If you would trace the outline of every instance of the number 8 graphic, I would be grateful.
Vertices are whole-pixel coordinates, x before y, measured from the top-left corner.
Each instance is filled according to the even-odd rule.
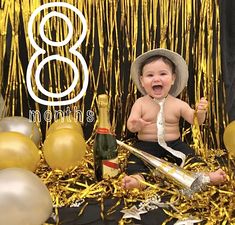
[[[28,34],[30,42],[36,51],[33,55],[30,60],[27,68],[26,79],[27,86],[29,93],[34,100],[40,104],[53,106],[68,105],[73,103],[79,100],[84,94],[88,86],[88,70],[87,65],[82,55],[76,50],[80,45],[83,41],[86,35],[87,30],[87,26],[85,18],[81,12],[75,7],[67,3],[63,2],[54,2],[42,5],[35,10],[31,16],[28,25]],[[77,42],[69,49],[69,52],[76,56],[81,62],[84,74],[84,79],[83,86],[79,94],[72,99],[61,101],[47,101],[39,98],[33,91],[31,82],[32,68],[34,63],[38,56],[46,53],[46,51],[38,46],[35,41],[33,35],[32,29],[34,20],[38,13],[43,10],[50,7],[54,7],[56,6],[69,8],[78,15],[82,22],[83,27],[81,35]],[[58,55],[50,55],[41,61],[38,66],[35,73],[35,77],[36,85],[41,92],[45,95],[49,97],[56,98],[60,98],[65,96],[72,92],[76,85],[78,81],[79,74],[77,66],[68,58]],[[47,14],[42,20],[40,24],[40,35],[43,41],[52,46],[63,46],[67,44],[71,39],[73,35],[73,27],[71,22],[69,18],[63,14],[55,11],[54,11]],[[40,74],[41,70],[46,63],[53,60],[57,60],[65,62],[69,64],[72,68],[74,72],[74,78],[72,83],[69,88],[65,91],[61,93],[52,93],[45,90],[41,84],[40,79]],[[47,38],[44,33],[44,26],[47,20],[55,16],[59,17],[65,21],[68,26],[68,35],[63,41],[57,42],[52,41]]]

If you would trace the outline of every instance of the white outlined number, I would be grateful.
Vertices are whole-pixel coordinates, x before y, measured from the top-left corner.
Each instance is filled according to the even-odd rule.
[[[85,18],[81,12],[75,7],[70,4],[63,2],[54,2],[42,5],[35,10],[31,16],[28,25],[28,34],[30,42],[36,51],[33,55],[30,60],[27,68],[26,79],[27,86],[29,93],[34,100],[40,104],[53,106],[68,105],[73,103],[79,100],[83,96],[87,89],[88,85],[88,69],[85,60],[81,54],[76,50],[81,44],[85,38],[87,30],[87,24]],[[69,49],[69,52],[76,56],[80,60],[83,70],[84,75],[83,84],[82,88],[79,94],[73,98],[68,100],[58,101],[50,101],[44,100],[40,98],[33,92],[31,80],[32,75],[32,71],[33,65],[38,56],[46,53],[46,51],[38,46],[34,39],[32,29],[33,31],[33,23],[36,16],[43,10],[52,7],[65,7],[70,9],[78,15],[81,20],[83,26],[81,35],[77,42]],[[35,75],[35,81],[39,91],[40,91],[45,95],[49,97],[56,98],[60,98],[66,96],[73,91],[76,86],[78,82],[79,76],[79,72],[77,67],[75,63],[70,59],[63,56],[57,55],[50,55],[42,60],[39,64],[36,70]],[[69,18],[65,15],[55,11],[53,11],[44,16],[40,24],[40,35],[43,41],[49,45],[57,47],[60,46],[65,46],[71,39],[73,35],[73,27],[71,22]],[[60,93],[52,93],[44,89],[40,81],[40,74],[42,69],[46,63],[53,60],[57,60],[62,61],[70,65],[74,72],[74,78],[72,83],[69,88],[65,91]],[[45,36],[44,29],[45,23],[52,17],[59,17],[65,21],[68,27],[68,34],[66,38],[62,41],[58,42],[51,41]]]

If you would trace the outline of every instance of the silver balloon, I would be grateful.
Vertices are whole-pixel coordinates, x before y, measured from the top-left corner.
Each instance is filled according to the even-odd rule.
[[[53,206],[51,197],[49,192],[47,188],[40,178],[33,173],[27,170],[19,168],[10,168],[6,169],[0,170],[0,225],[41,225],[48,219],[52,212]]]
[[[41,133],[39,129],[36,124],[27,118],[18,116],[13,116],[11,117],[5,117],[1,119],[0,120],[0,132],[2,132],[13,131],[18,132],[27,136],[35,143],[38,148],[41,140]]]

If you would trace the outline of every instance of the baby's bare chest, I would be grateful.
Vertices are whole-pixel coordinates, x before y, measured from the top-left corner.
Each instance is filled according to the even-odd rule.
[[[166,123],[176,123],[179,121],[180,117],[180,109],[176,107],[172,107],[168,106],[169,107],[164,107],[163,111],[163,115]],[[156,123],[159,112],[160,108],[158,105],[152,105],[151,107],[149,106],[143,107],[142,114],[142,118],[147,121]]]

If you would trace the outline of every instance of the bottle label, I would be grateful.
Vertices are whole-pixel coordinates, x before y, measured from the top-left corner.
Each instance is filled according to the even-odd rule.
[[[111,133],[110,129],[104,128],[98,128],[96,131],[96,133],[101,134],[111,134]]]
[[[103,178],[108,179],[106,178],[114,177],[118,174],[119,170],[118,161],[118,156],[117,158],[108,160],[102,160],[103,168]]]

